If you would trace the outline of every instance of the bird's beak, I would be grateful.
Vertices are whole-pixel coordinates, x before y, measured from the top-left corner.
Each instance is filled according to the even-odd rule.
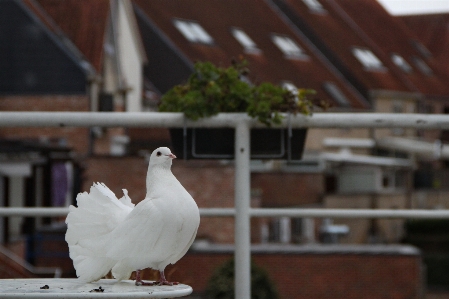
[[[172,153],[167,156],[170,157],[172,159],[178,158],[173,154]]]

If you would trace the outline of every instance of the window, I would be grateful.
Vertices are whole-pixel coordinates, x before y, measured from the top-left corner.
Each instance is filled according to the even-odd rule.
[[[322,13],[326,12],[326,11],[318,0],[303,0],[303,1],[312,12],[318,13]]]
[[[382,63],[378,58],[371,50],[367,49],[357,48],[353,48],[352,50],[353,54],[365,68],[365,69],[370,70],[385,70],[385,68]]]
[[[257,54],[261,52],[261,50],[257,48],[257,46],[255,42],[242,30],[237,28],[232,28],[232,33],[234,37],[244,48],[245,52],[253,54]]]
[[[350,107],[350,104],[348,100],[337,85],[331,82],[324,82],[323,85],[324,90],[342,107]]]
[[[100,92],[98,100],[99,100],[98,106],[99,104],[98,111],[104,111],[111,112],[115,110],[114,107],[114,99],[113,94],[104,92]]]
[[[408,62],[400,55],[395,53],[391,55],[391,60],[392,58],[393,63],[403,70],[404,72],[408,73],[412,72],[412,68]]]
[[[416,40],[412,40],[411,43],[416,50],[425,58],[430,58],[432,55],[432,53],[420,42]]]
[[[174,24],[177,29],[183,34],[186,39],[192,42],[207,44],[211,44],[213,43],[213,39],[205,30],[201,25],[196,22],[190,21],[178,20],[174,20]]]
[[[271,242],[282,243],[286,244],[291,242],[291,221],[289,217],[278,217],[280,218],[275,218],[270,222],[269,227],[269,236],[268,240]]]
[[[415,65],[424,75],[429,76],[433,75],[433,71],[432,70],[421,58],[415,56],[412,58]]]
[[[304,52],[297,44],[295,41],[290,38],[286,36],[277,35],[273,35],[272,38],[273,43],[281,50],[288,59],[307,59],[308,57]]]

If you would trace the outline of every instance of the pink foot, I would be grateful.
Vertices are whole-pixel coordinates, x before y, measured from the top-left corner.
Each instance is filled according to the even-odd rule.
[[[173,286],[173,285],[177,285],[180,283],[178,282],[170,282],[166,280],[160,280],[156,282],[155,281],[154,285],[158,285],[159,286],[164,285]]]
[[[135,285],[138,286],[152,286],[156,284],[152,282],[144,282],[141,278],[140,274],[140,270],[136,270],[136,278]]]
[[[170,286],[177,285],[180,283],[178,282],[170,282],[166,280],[164,273],[163,269],[162,271],[158,271],[160,272],[160,279],[156,282],[153,284],[161,286],[162,285],[166,285]]]

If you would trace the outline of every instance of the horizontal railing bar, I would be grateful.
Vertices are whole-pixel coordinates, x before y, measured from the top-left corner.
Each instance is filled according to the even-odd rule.
[[[69,207],[0,207],[0,217],[8,217],[12,216],[27,217],[51,217],[66,216],[69,212]],[[201,216],[210,217],[233,217],[235,214],[235,208],[201,208],[200,211]]]
[[[368,209],[311,209],[289,208],[252,208],[250,211],[250,216],[255,217],[287,217],[310,218],[378,218],[411,219],[449,219],[449,210],[420,210],[414,209],[410,210]],[[50,217],[65,216],[69,213],[69,208],[41,207],[0,207],[0,216],[44,217]],[[235,208],[200,208],[200,215],[204,217],[231,217],[235,216]]]
[[[53,217],[66,216],[69,212],[69,207],[0,207],[0,216],[10,216],[33,217]]]
[[[418,210],[414,209],[410,210],[400,210],[396,209],[392,210],[388,209],[309,209],[287,208],[280,208],[272,209],[264,208],[254,209],[249,210],[252,217],[284,217],[313,218],[383,218],[406,219],[449,219],[449,210]]]
[[[233,208],[200,208],[200,215],[204,217],[234,217],[235,215],[235,209]]]
[[[0,112],[0,127],[63,127],[67,126],[82,127],[98,126],[105,127],[162,127],[181,128],[186,124],[190,127],[235,127],[236,123],[243,121],[247,122],[252,127],[263,127],[265,126],[244,113],[221,113],[216,116],[195,121],[186,120],[182,113],[135,112]],[[431,114],[407,114],[385,113],[316,113],[311,116],[297,115],[290,118],[284,118],[282,124],[276,127],[285,127],[289,124],[293,127],[328,128],[388,128],[397,127],[423,129],[449,129],[449,115]]]
[[[69,212],[69,207],[0,207],[0,217],[4,216],[37,217],[51,217],[66,216]],[[201,216],[210,217],[233,217],[235,214],[235,208],[201,208],[200,211]]]

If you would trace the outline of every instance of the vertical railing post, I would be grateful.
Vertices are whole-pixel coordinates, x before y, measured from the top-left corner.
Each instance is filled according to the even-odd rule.
[[[251,257],[250,240],[250,128],[248,123],[243,120],[236,124],[235,133],[235,207],[236,211],[235,218],[235,298],[242,299],[250,299],[251,295],[251,282],[250,261]]]

